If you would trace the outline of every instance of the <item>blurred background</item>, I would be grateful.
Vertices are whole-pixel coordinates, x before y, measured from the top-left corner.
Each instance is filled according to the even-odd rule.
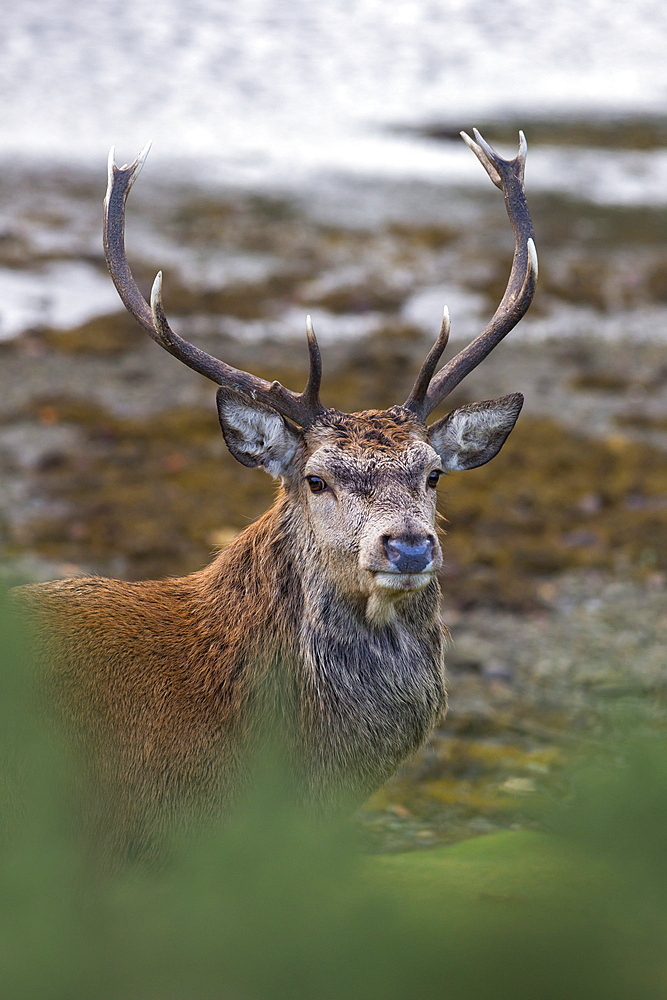
[[[158,349],[123,311],[101,255],[101,210],[108,148],[115,144],[117,163],[131,162],[149,137],[155,144],[128,206],[128,257],[146,293],[157,269],[163,268],[165,305],[176,329],[211,353],[296,389],[305,379],[305,313],[311,312],[324,353],[324,402],[349,410],[391,405],[404,399],[449,303],[455,348],[479,332],[503,294],[514,245],[500,195],[457,134],[474,126],[506,156],[515,155],[519,127],[529,139],[526,183],[542,266],[538,294],[527,318],[452,398],[452,405],[522,390],[527,406],[504,451],[489,466],[445,480],[440,504],[446,518],[443,618],[452,630],[450,716],[427,749],[366,806],[358,820],[369,847],[381,850],[425,847],[528,824],[523,806],[544,789],[558,788],[570,750],[603,739],[611,707],[631,700],[648,730],[664,725],[667,544],[667,126],[666,6],[650,0],[555,0],[546,6],[519,0],[493,4],[461,0],[285,2],[97,2],[83,7],[68,0],[25,0],[0,14],[0,548],[6,577],[37,580],[91,572],[131,579],[192,572],[269,505],[274,490],[267,476],[238,466],[223,448],[210,385]]]

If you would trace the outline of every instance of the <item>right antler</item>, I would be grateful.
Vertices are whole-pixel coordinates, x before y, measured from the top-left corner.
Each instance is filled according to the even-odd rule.
[[[229,387],[251,398],[264,403],[302,427],[309,427],[324,409],[319,397],[321,378],[321,357],[310,317],[306,317],[307,337],[310,363],[307,385],[302,394],[293,393],[276,381],[271,383],[242,370],[237,369],[210,355],[184,340],[171,329],[166,318],[161,298],[162,273],[158,272],[152,288],[150,305],[139,290],[126,259],[124,240],[125,203],[130,190],[142,167],[150,148],[150,142],[132,164],[117,167],[114,161],[114,149],[110,151],[108,183],[104,204],[104,249],[107,264],[117,290],[125,306],[156,342],[189,367],[220,385]]]
[[[409,397],[403,405],[424,420],[431,412],[492,350],[516,325],[528,309],[534,294],[538,269],[533,229],[525,197],[524,184],[524,173],[527,145],[523,132],[519,132],[519,152],[513,160],[506,160],[499,156],[474,128],[475,141],[462,131],[461,136],[482,163],[494,184],[503,191],[507,212],[515,235],[515,251],[507,288],[493,317],[481,334],[451,360],[434,376],[435,369],[447,343],[449,332],[449,318],[446,309],[439,337],[423,364]]]

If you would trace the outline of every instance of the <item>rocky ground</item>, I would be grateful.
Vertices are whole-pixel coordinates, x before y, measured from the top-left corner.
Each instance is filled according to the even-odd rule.
[[[440,491],[446,523],[443,615],[452,632],[449,716],[426,750],[368,803],[358,819],[370,846],[387,850],[431,844],[530,821],[530,804],[543,789],[558,788],[563,764],[576,752],[605,742],[612,708],[659,728],[665,721],[667,610],[667,249],[667,213],[577,205],[543,195],[533,205],[545,268],[533,314],[456,393],[452,404],[521,390],[527,396],[524,414],[500,457],[479,470],[447,478]],[[175,325],[201,346],[232,363],[298,388],[304,379],[303,322],[307,308],[314,316],[325,359],[324,401],[346,410],[390,405],[404,399],[448,297],[457,335],[473,335],[500,298],[511,254],[506,221],[492,196],[462,193],[453,212],[428,211],[432,191],[400,191],[381,224],[369,222],[372,189],[355,188],[336,216],[335,184],[307,207],[293,199],[184,190],[148,194],[136,214],[136,274],[143,283],[166,264],[165,301]],[[0,342],[0,540],[6,577],[38,579],[89,571],[133,579],[193,571],[271,502],[269,477],[237,465],[225,451],[218,429],[211,385],[173,361],[121,313],[110,311],[76,324],[36,321],[18,338]],[[15,208],[0,234],[0,269],[49,277],[54,266],[76,262],[103,279],[90,183],[40,175],[24,180],[9,174],[2,183]]]

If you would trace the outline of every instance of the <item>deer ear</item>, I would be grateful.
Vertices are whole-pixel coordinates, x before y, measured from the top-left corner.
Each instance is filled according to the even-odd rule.
[[[461,406],[429,427],[429,441],[441,457],[444,468],[452,471],[472,469],[485,464],[497,454],[513,428],[523,404],[523,397],[519,392],[501,398]]]
[[[242,464],[249,467],[263,466],[268,473],[277,478],[288,474],[302,437],[301,432],[282,417],[278,412],[227,387],[222,387],[217,390],[216,398],[219,418],[225,442],[233,457]]]

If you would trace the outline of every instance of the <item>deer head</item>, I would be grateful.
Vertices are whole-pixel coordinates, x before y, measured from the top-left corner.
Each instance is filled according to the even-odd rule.
[[[475,140],[461,134],[503,194],[515,237],[514,257],[506,291],[491,321],[477,338],[435,373],[449,336],[449,317],[446,309],[439,336],[424,362],[407,401],[388,410],[348,414],[325,408],[320,401],[321,356],[309,316],[306,325],[310,370],[305,390],[299,394],[224,363],[185,341],[168,325],[162,302],[162,273],[156,276],[149,304],[138,288],[127,263],[124,244],[124,212],[127,195],[145,160],[147,147],[131,165],[118,168],[110,155],[108,188],[105,203],[105,254],[114,283],[125,305],[153,339],[182,362],[218,384],[217,407],[223,434],[231,454],[245,466],[260,466],[283,483],[305,550],[317,554],[317,572],[327,572],[348,595],[366,600],[368,617],[382,619],[398,600],[428,587],[443,560],[435,529],[437,481],[444,471],[472,469],[487,462],[499,451],[515,423],[524,400],[520,393],[459,407],[427,427],[427,416],[522,318],[532,300],[537,274],[537,258],[523,184],[526,144],[521,132],[519,153],[512,161],[501,158],[475,130]]]

